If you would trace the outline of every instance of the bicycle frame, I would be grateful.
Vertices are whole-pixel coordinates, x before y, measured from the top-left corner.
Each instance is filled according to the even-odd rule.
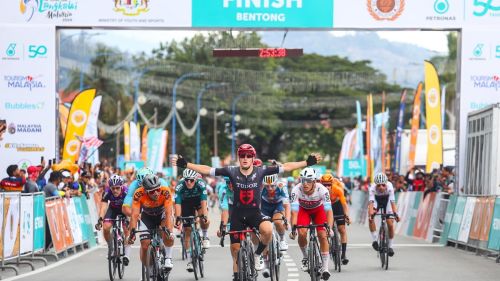
[[[191,257],[192,264],[193,268],[193,272],[196,280],[198,280],[198,269],[199,267],[200,276],[204,278],[204,273],[203,258],[205,251],[201,244],[201,240],[196,223],[196,219],[199,218],[206,220],[206,216],[202,215],[195,216],[179,217],[183,224],[188,223],[190,224],[191,231],[190,235]],[[181,234],[184,235],[185,231]],[[181,246],[184,247],[184,244]]]
[[[164,246],[160,232],[165,232],[169,236],[171,235],[170,231],[165,227],[161,226],[154,229],[149,229],[145,230],[135,231],[134,235],[138,233],[149,233],[151,237],[150,242],[148,250],[150,246],[153,250],[153,257],[148,257],[149,255],[146,258],[146,264],[148,259],[149,258],[153,259],[149,261],[154,264],[147,264],[146,266],[147,270],[144,271],[146,276],[145,281],[161,279],[159,280],[168,280],[169,272],[170,271],[164,272],[160,270],[165,261],[164,251],[163,250]],[[152,280],[148,270],[152,270],[154,275]]]
[[[388,270],[389,259],[388,250],[389,232],[387,223],[387,219],[395,217],[394,216],[394,214],[386,214],[386,210],[383,208],[381,208],[381,213],[374,214],[372,217],[379,216],[381,217],[381,221],[379,229],[379,247],[378,256],[380,257],[381,263],[381,267],[385,269],[386,270]]]
[[[322,224],[298,225],[295,227],[298,229],[303,228],[307,228],[309,231],[309,241],[308,246],[309,244],[308,257],[308,271],[312,281],[320,280],[320,275],[319,277],[320,270],[323,265],[320,252],[321,254],[318,238],[316,234],[316,227],[325,227],[327,232],[327,236],[330,236],[329,231],[329,227],[327,223]]]
[[[254,233],[260,241],[260,235],[259,231],[255,228],[249,228],[239,231],[230,231],[222,235],[220,243],[221,246],[224,247],[224,241],[225,235],[238,235],[240,242],[240,248],[238,252],[238,265],[239,281],[247,281],[256,280],[257,274],[255,268],[255,264],[251,238],[250,237],[250,233]]]

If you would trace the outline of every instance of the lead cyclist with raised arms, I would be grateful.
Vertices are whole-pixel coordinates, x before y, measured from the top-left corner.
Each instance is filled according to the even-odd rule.
[[[266,217],[261,214],[260,208],[262,184],[263,178],[268,175],[286,172],[317,164],[321,159],[320,154],[310,154],[306,161],[293,162],[285,163],[280,166],[256,167],[252,164],[257,154],[255,150],[250,144],[243,144],[238,149],[238,156],[239,166],[232,166],[220,168],[213,168],[208,166],[189,163],[181,156],[172,158],[172,164],[184,168],[188,168],[205,175],[218,176],[225,176],[229,177],[234,190],[234,196],[233,209],[230,222],[231,224],[231,231],[239,231],[244,230],[248,227],[258,228],[261,236],[261,240],[254,254],[259,257],[271,240],[272,236],[272,224]],[[238,280],[238,268],[236,262],[237,254],[240,247],[239,237],[231,236],[231,251],[233,259],[233,280]]]

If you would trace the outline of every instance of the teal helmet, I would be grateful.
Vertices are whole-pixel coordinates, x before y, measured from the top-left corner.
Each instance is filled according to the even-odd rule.
[[[139,169],[137,172],[136,179],[139,185],[142,185],[142,181],[146,175],[154,175],[154,171],[151,169],[147,167],[146,167]]]
[[[291,176],[287,178],[287,182],[294,182],[295,181],[294,177],[291,177]]]

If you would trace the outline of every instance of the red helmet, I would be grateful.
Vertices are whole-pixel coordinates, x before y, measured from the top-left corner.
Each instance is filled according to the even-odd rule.
[[[243,144],[241,145],[240,145],[237,152],[238,156],[243,155],[247,155],[249,154],[254,157],[256,156],[256,151],[254,147],[252,145],[248,144]]]
[[[263,161],[261,159],[257,158],[255,160],[254,158],[253,165],[253,166],[260,167],[263,165]]]

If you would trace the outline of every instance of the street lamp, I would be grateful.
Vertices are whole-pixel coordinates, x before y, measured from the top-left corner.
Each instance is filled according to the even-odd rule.
[[[217,157],[218,157],[218,145],[217,134],[218,136],[217,127],[217,117],[218,117],[222,116],[225,112],[222,110],[218,112],[214,111],[214,147],[214,156]]]
[[[231,159],[234,161],[236,159],[235,154],[235,150],[236,132],[235,124],[236,122],[236,107],[237,103],[241,98],[246,96],[250,94],[248,93],[242,93],[235,97],[235,98],[232,103],[232,136],[231,155]]]
[[[177,87],[185,80],[191,78],[195,78],[200,77],[204,75],[204,73],[200,73],[192,72],[193,73],[188,73],[184,74],[181,76],[174,82],[172,99],[172,106],[176,106],[176,97]],[[171,131],[172,137],[172,154],[175,155],[176,153],[176,116],[175,111],[172,117],[172,133]]]
[[[200,130],[201,122],[200,118],[201,112],[201,99],[203,95],[207,90],[222,87],[228,84],[224,83],[210,83],[203,88],[198,92],[197,101],[197,106],[198,118],[197,116],[198,121],[196,131],[196,164],[200,164]],[[206,111],[205,109],[205,113],[206,115]]]

